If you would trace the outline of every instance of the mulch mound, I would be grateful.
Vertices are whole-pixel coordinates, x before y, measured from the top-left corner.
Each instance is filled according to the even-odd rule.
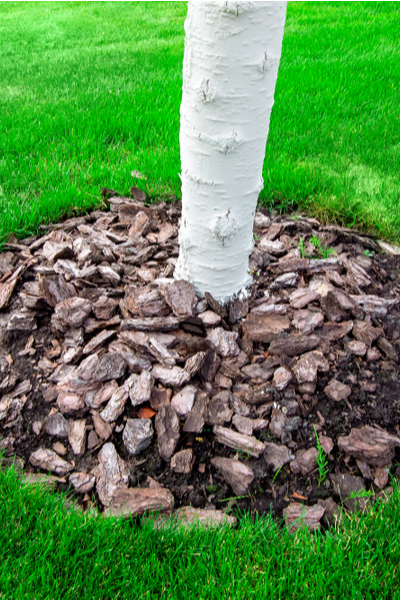
[[[10,239],[0,255],[0,436],[6,464],[13,460],[26,480],[34,482],[48,472],[47,483],[71,490],[84,510],[94,506],[111,514],[177,510],[180,515],[225,519],[232,510],[271,512],[291,523],[303,513],[311,529],[334,522],[342,507],[356,511],[388,487],[390,474],[399,474],[400,418],[399,341],[400,258],[395,247],[378,243],[366,235],[299,215],[270,217],[267,211],[255,214],[255,246],[248,265],[254,279],[247,298],[237,298],[224,308],[209,295],[199,299],[190,283],[172,279],[178,252],[179,205],[147,205],[144,194],[133,187],[132,198],[111,195],[109,212],[98,211],[48,227],[45,235],[22,240]]]

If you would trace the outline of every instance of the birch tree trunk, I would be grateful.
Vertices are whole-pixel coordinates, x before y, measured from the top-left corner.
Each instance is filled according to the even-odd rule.
[[[281,50],[287,2],[265,2],[201,1],[189,0],[185,30],[186,34],[184,54],[180,136],[182,178],[182,216],[179,235],[180,251],[174,277],[192,282],[200,296],[208,290],[221,304],[245,290],[251,280],[248,270],[248,259],[253,247],[253,223],[259,193],[263,186],[262,169]]]

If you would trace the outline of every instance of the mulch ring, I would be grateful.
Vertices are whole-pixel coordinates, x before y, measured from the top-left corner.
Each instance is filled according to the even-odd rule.
[[[357,232],[298,215],[270,217],[266,211],[255,214],[255,244],[249,267],[254,279],[248,299],[237,299],[222,308],[210,295],[200,300],[189,283],[172,279],[178,251],[179,205],[147,205],[143,193],[132,187],[132,198],[112,195],[109,212],[98,211],[48,227],[45,235],[20,241],[11,238],[0,255],[0,434],[7,465],[13,460],[27,481],[34,482],[51,472],[46,482],[73,493],[83,510],[96,507],[111,514],[141,514],[145,511],[174,511],[182,518],[230,519],[231,511],[271,512],[290,523],[303,512],[310,528],[331,524],[342,509],[354,511],[390,489],[390,475],[399,475],[400,439],[399,321],[400,259],[396,249]]]

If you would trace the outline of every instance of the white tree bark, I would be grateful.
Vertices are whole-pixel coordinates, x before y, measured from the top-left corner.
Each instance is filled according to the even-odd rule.
[[[182,178],[182,216],[179,235],[180,251],[174,277],[191,281],[200,295],[207,291],[222,303],[245,290],[251,280],[248,270],[248,259],[253,247],[253,223],[259,193],[263,186],[262,169],[281,50],[287,2],[249,2],[201,1],[189,0],[185,29],[186,33],[183,70],[183,88],[180,136]]]

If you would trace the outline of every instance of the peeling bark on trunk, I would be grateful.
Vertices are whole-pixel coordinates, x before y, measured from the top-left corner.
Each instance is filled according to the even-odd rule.
[[[182,216],[179,235],[180,251],[174,277],[191,281],[200,295],[207,291],[223,304],[245,289],[249,282],[248,261],[253,245],[253,224],[258,196],[263,186],[262,169],[281,50],[287,2],[197,2],[189,0],[184,55],[180,137],[182,177]]]

